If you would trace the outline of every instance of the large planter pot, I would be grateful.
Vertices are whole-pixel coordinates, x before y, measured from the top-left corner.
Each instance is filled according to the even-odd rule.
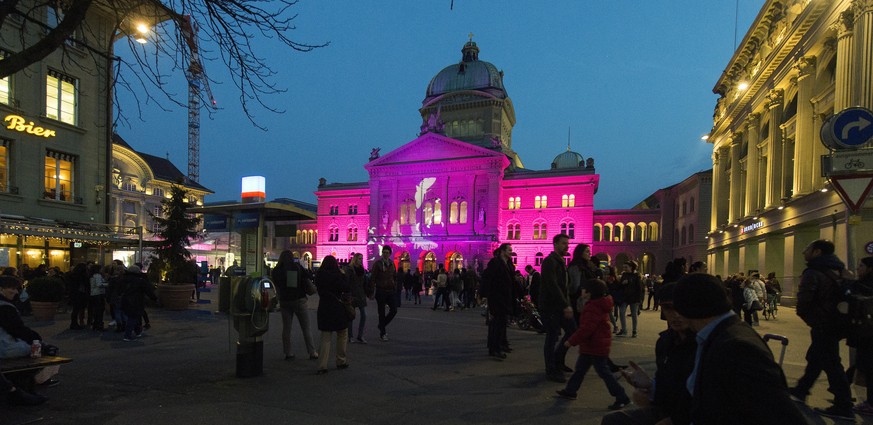
[[[171,310],[184,310],[188,308],[192,293],[195,288],[195,284],[158,284],[158,297],[163,308]]]
[[[48,321],[53,320],[58,308],[59,302],[54,301],[50,302],[30,301],[32,313],[34,319],[40,321]]]

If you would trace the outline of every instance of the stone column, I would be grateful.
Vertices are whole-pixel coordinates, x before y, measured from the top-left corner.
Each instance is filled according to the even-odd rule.
[[[854,77],[856,97],[853,98],[853,106],[860,106],[868,108],[873,107],[873,81],[870,77],[873,73],[873,0],[853,0],[852,4],[854,15],[854,50],[855,54],[853,58],[855,64]]]
[[[813,108],[811,101],[814,94],[814,78],[816,63],[816,56],[806,56],[798,59],[794,66],[797,73],[797,83],[798,84],[796,126],[794,139],[795,145],[793,172],[793,195],[800,195],[811,193],[813,189],[814,176],[812,174],[813,167],[814,143],[818,143],[818,135],[813,128]]]
[[[729,195],[729,207],[728,222],[733,223],[737,221],[741,218],[741,198],[740,191],[742,190],[741,183],[741,166],[740,162],[742,133],[735,133],[730,143],[730,153],[731,161]]]
[[[711,222],[710,229],[714,231],[718,229],[720,223],[719,214],[720,205],[723,194],[720,189],[720,182],[722,178],[722,169],[724,160],[720,156],[717,148],[714,148],[712,156],[713,170],[713,180],[711,188],[712,193],[711,204]]]
[[[853,68],[855,63],[854,58],[855,54],[854,27],[854,14],[851,8],[841,13],[834,26],[837,32],[837,45],[835,86],[834,107],[834,111],[840,111],[852,105],[852,94],[854,86],[854,75]]]
[[[748,115],[745,124],[748,147],[748,152],[746,162],[745,203],[743,216],[753,215],[760,207],[758,204],[758,190],[759,170],[760,153],[757,146],[759,142],[759,127],[760,115],[756,113]]]
[[[781,200],[782,146],[782,133],[780,127],[781,123],[784,99],[784,93],[782,89],[776,89],[767,94],[770,121],[769,127],[768,160],[768,167],[766,173],[767,184],[766,189],[766,207],[775,207],[779,205]]]

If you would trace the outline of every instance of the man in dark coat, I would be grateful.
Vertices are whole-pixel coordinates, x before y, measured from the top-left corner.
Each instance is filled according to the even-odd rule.
[[[803,252],[807,267],[802,274],[798,288],[796,313],[810,328],[811,341],[806,356],[807,364],[804,373],[795,387],[791,389],[791,394],[799,400],[805,400],[815,382],[823,371],[827,375],[829,386],[828,390],[834,394],[834,405],[825,409],[815,408],[819,414],[837,419],[854,420],[849,383],[841,363],[839,351],[839,341],[846,337],[845,330],[836,318],[837,294],[845,265],[834,255],[835,247],[832,242],[825,240],[815,240]]]
[[[144,306],[146,296],[155,301],[157,300],[154,290],[153,285],[147,281],[139,266],[135,265],[131,265],[127,269],[122,278],[123,282],[123,292],[121,295],[121,308],[125,318],[125,322],[124,341],[133,341],[137,338],[142,336],[142,318],[145,307]]]
[[[377,303],[378,323],[378,328],[380,332],[380,340],[384,342],[388,342],[387,331],[388,325],[397,313],[397,304],[399,300],[396,293],[397,287],[396,278],[397,272],[396,267],[391,259],[392,249],[387,245],[382,248],[380,259],[376,260],[370,269],[372,282],[375,286],[375,298]],[[388,306],[389,314],[385,315],[385,307]]]
[[[538,305],[539,294],[541,289],[541,274],[537,271],[530,265],[525,266],[525,270],[528,274],[530,278],[529,290],[531,301],[534,305]]]
[[[691,422],[696,425],[773,424],[777,423],[794,424],[807,424],[808,422],[796,403],[791,400],[783,371],[775,361],[769,348],[755,331],[734,314],[723,285],[713,276],[705,274],[690,274],[680,279],[674,290],[674,307],[679,314],[688,319],[690,328],[695,331],[698,345],[693,369],[686,383],[687,388],[692,397],[690,412]]]
[[[546,335],[543,352],[547,378],[555,382],[567,382],[563,372],[571,371],[565,364],[565,359],[568,349],[564,343],[573,333],[576,329],[568,291],[569,278],[564,257],[568,254],[569,238],[566,234],[558,234],[553,239],[553,250],[544,260],[542,266],[542,276],[538,308],[541,314]],[[564,333],[563,339],[558,342],[562,329]]]
[[[508,346],[506,334],[507,318],[512,310],[514,275],[514,269],[511,262],[512,247],[508,242],[500,245],[494,253],[494,257],[490,260],[483,274],[483,283],[486,287],[486,293],[490,318],[488,326],[488,345],[489,355],[500,360],[505,359]]]

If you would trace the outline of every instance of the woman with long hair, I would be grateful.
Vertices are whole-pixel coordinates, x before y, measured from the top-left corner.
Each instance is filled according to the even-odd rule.
[[[326,374],[328,361],[330,354],[332,336],[336,334],[336,363],[337,369],[345,369],[349,367],[346,355],[348,340],[348,333],[349,319],[343,301],[343,296],[349,296],[350,289],[347,279],[340,270],[336,257],[330,256],[324,258],[315,278],[319,296],[317,315],[318,328],[321,332],[319,368],[317,374]]]

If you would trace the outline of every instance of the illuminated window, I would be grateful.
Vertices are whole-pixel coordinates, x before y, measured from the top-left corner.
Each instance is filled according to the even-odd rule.
[[[536,196],[535,199],[534,207],[538,209],[541,208],[541,196]]]
[[[357,241],[358,234],[358,230],[356,226],[355,225],[351,225],[348,229],[347,234],[347,240],[350,241]]]
[[[535,223],[533,226],[533,240],[544,240],[548,238],[547,231],[547,225],[544,221],[543,223]]]
[[[8,152],[11,142],[7,139],[0,138],[0,192],[9,192],[9,156]]]
[[[561,233],[569,236],[570,240],[575,238],[575,227],[574,223],[570,222],[565,222],[561,223]]]
[[[0,103],[10,105],[11,93],[10,77],[8,76],[0,79]],[[0,59],[4,59],[8,54],[5,50],[0,50]]]
[[[458,222],[458,203],[457,201],[453,201],[450,205],[449,218],[449,223],[452,224],[457,224]]]
[[[46,86],[46,117],[52,119],[58,120],[67,124],[76,125],[77,80],[73,78],[57,72],[50,70],[47,75]]]
[[[129,179],[125,181],[124,182],[121,189],[125,191],[137,191],[137,185]]]
[[[468,205],[466,201],[461,201],[460,205],[459,220],[460,223],[463,224],[467,223],[468,219],[467,220],[467,215]]]
[[[153,189],[153,195],[156,196],[162,197],[164,196],[164,192],[163,188],[160,188],[156,187],[154,188]]]
[[[511,209],[516,209],[515,202],[515,198],[511,197],[509,197],[508,202],[508,209],[513,210]]]
[[[543,208],[547,208],[547,196],[543,195],[541,201],[541,207]]]
[[[414,200],[407,202],[408,218],[408,223],[413,226],[416,222],[416,204]]]
[[[437,225],[442,223],[442,216],[441,201],[437,198],[434,203],[433,220],[434,224],[438,224]]]
[[[331,226],[329,229],[329,237],[328,241],[338,241],[339,235],[339,228],[336,226]]]
[[[434,211],[433,204],[429,201],[425,203],[423,208],[424,220],[424,224],[429,225],[433,224],[433,219]]]
[[[540,266],[542,265],[544,258],[544,256],[542,252],[537,252],[535,255],[535,266],[539,267]]]
[[[570,194],[569,197],[569,207],[575,207],[575,196],[574,194]]]
[[[516,223],[512,224],[507,225],[507,240],[519,240],[520,238],[520,224]]]
[[[75,156],[52,151],[48,151],[45,161],[45,187],[44,198],[70,202],[72,201],[73,167],[75,160]]]
[[[401,225],[405,225],[408,224],[408,215],[406,203],[402,203],[399,207],[400,211],[399,212],[399,220]]]
[[[569,196],[565,194],[563,195],[562,196],[562,207],[565,208],[569,207]]]

